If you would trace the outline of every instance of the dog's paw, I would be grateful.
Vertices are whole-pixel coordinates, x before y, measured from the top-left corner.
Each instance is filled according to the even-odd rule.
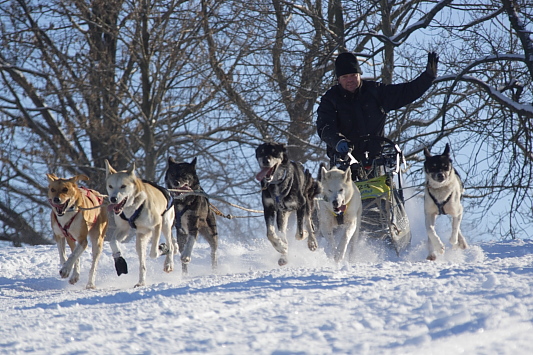
[[[62,267],[59,272],[59,273],[62,279],[63,278],[67,278],[69,276],[70,272],[68,268],[64,267]]]
[[[182,255],[181,260],[183,264],[187,264],[190,263],[192,258],[189,256],[183,256]]]
[[[308,234],[308,232],[306,231],[301,231],[301,232],[296,234],[295,238],[298,240],[305,240],[307,238]]]
[[[430,261],[435,261],[437,257],[437,256],[435,252],[431,253],[427,256],[427,258],[426,259]]]
[[[316,239],[314,238],[309,238],[308,241],[308,247],[310,251],[316,251],[318,247],[318,244]]]
[[[145,284],[143,281],[142,283],[140,282],[136,284],[135,283],[134,288],[143,287],[145,286]]]
[[[127,263],[123,257],[119,256],[118,257],[114,257],[115,263],[115,267],[117,274],[117,276],[120,276],[122,274],[128,274],[128,268]]]
[[[96,289],[96,287],[93,283],[89,283],[86,285],[86,289],[88,290],[92,290]]]
[[[174,269],[174,265],[169,263],[165,263],[163,270],[164,272],[169,273],[173,271]]]
[[[278,241],[272,241],[272,244],[275,249],[275,250],[281,254],[287,254],[288,250],[288,244],[280,240],[276,240]]]
[[[288,262],[288,260],[287,255],[283,255],[279,258],[278,263],[279,266],[283,266],[287,264]]]
[[[69,283],[73,285],[77,283],[79,280],[79,274],[73,274],[71,278],[69,279]]]

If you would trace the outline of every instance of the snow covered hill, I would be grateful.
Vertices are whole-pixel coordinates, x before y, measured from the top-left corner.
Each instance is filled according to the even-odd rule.
[[[163,259],[149,260],[148,287],[132,288],[137,280],[137,259],[132,242],[124,245],[125,255],[130,265],[130,274],[117,277],[107,241],[97,274],[97,290],[85,290],[90,260],[89,251],[83,254],[81,281],[73,286],[59,277],[58,255],[55,246],[23,247],[0,246],[0,353],[13,354],[31,353],[44,354],[160,354],[164,353],[217,354],[533,354],[533,240],[477,243],[465,252],[450,250],[436,262],[425,261],[425,242],[416,240],[410,251],[399,259],[375,246],[362,246],[357,263],[336,265],[326,257],[322,247],[316,252],[307,251],[305,242],[291,241],[292,255],[288,266],[281,268],[276,265],[277,256],[272,247],[262,237],[244,244],[226,239],[221,242],[218,274],[211,274],[208,243],[199,242],[194,250],[189,277],[183,278],[179,270],[167,275],[162,272]]]

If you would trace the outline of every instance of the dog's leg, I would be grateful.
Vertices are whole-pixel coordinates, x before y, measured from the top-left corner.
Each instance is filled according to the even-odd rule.
[[[181,255],[181,260],[183,264],[189,264],[192,259],[192,251],[196,241],[197,241],[199,230],[198,226],[199,220],[198,216],[189,213],[187,220],[188,228],[188,237],[182,254]]]
[[[468,244],[460,229],[458,231],[458,246],[463,250],[468,248]]]
[[[139,282],[133,287],[138,287],[145,286],[146,276],[146,262],[147,246],[149,239],[150,241],[150,236],[138,232],[136,238],[136,250],[138,255],[139,261]]]
[[[175,225],[178,248],[180,255],[183,255],[184,250],[187,242],[188,236],[187,222],[184,217],[180,214],[175,221]],[[188,269],[187,264],[182,262],[182,275],[186,276],[188,273]]]
[[[458,237],[460,228],[460,224],[462,220],[462,213],[456,216],[452,216],[452,232],[449,240],[451,245],[452,245],[453,249],[455,249],[459,248],[458,241]]]
[[[72,271],[69,283],[74,284],[79,280],[80,272],[80,263],[79,258],[86,248],[88,244],[87,239],[87,235],[83,236],[80,236],[80,241],[76,243],[76,241],[69,239],[67,241],[72,251],[72,252],[63,266],[60,271],[61,278],[67,278]]]
[[[326,253],[329,259],[334,254],[336,249],[335,244],[334,231],[335,227],[330,220],[332,218],[329,211],[325,207],[321,206],[323,207],[318,209],[318,214],[319,226],[320,234],[326,239],[328,247],[326,249]]]
[[[288,249],[287,230],[290,213],[285,211],[277,211],[277,223],[279,235],[279,239],[285,247],[285,253],[280,252],[281,254],[280,258],[278,261],[278,266],[285,266],[288,262]]]
[[[356,227],[352,237],[349,244],[348,259],[349,263],[353,263],[357,260],[355,260],[356,253],[356,249],[358,245],[360,237],[361,225],[362,206],[358,209],[357,214]]]
[[[426,260],[436,260],[437,254],[443,254],[445,249],[444,245],[436,233],[435,229],[435,225],[437,214],[427,213],[425,217],[426,230],[428,235],[428,246],[429,254]]]
[[[466,240],[462,234],[460,230],[460,223],[461,225],[463,215],[462,210],[462,206],[460,206],[459,214],[456,216],[452,216],[452,233],[449,240],[452,245],[454,249],[460,248],[465,250],[468,246]]]
[[[274,207],[270,206],[265,209],[264,214],[267,231],[267,237],[276,251],[277,251],[281,254],[287,254],[288,249],[288,245],[277,235],[276,230],[276,223],[275,225],[276,213]]]
[[[218,247],[218,234],[216,222],[216,218],[213,212],[209,211],[206,221],[207,225],[207,229],[205,235],[208,242],[210,246],[211,252],[211,256],[212,270],[215,271],[217,270],[218,266],[217,254],[216,254]]]
[[[296,240],[304,240],[307,236],[307,231],[303,228],[305,215],[306,215],[306,211],[305,206],[300,207],[302,208],[297,209],[296,213],[297,215],[297,227],[296,234],[295,236]]]
[[[165,238],[166,243],[168,250],[166,254],[163,271],[168,273],[174,271],[174,263],[173,258],[175,253],[174,248],[174,244],[172,238],[172,225],[174,217],[171,213],[171,211],[167,211],[167,214],[164,215],[163,218],[162,232]]]
[[[116,228],[112,236],[109,241],[110,246],[112,250],[112,255],[114,259],[115,263],[115,267],[118,277],[122,274],[128,274],[128,269],[127,264],[124,258],[122,257],[120,248],[118,242],[120,240],[124,240],[128,233],[129,229],[129,225],[126,225],[121,221],[115,217]]]
[[[85,289],[95,289],[96,287],[95,285],[96,271],[103,248],[105,232],[101,231],[101,227],[97,226],[88,234],[90,235],[92,250],[92,262],[89,274],[89,279]]]
[[[336,249],[334,256],[334,260],[338,263],[343,260],[346,254],[347,248],[357,229],[357,221],[353,221],[352,223],[346,225],[344,229],[338,246]]]
[[[59,235],[54,235],[54,239],[55,239],[59,254],[60,261],[60,265],[63,266],[65,263],[67,258],[66,251],[66,242],[65,237]]]
[[[162,221],[158,221],[160,222],[158,224],[157,221],[151,234],[151,240],[150,257],[154,259],[160,256],[159,244],[161,232],[162,228],[161,230]]]
[[[305,220],[306,224],[306,228],[308,232],[308,247],[310,251],[314,251],[318,249],[318,244],[316,236],[316,232],[312,223],[311,218],[310,216],[306,216]]]

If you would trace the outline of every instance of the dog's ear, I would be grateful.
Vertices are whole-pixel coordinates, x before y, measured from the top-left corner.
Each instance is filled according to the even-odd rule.
[[[428,158],[432,156],[430,152],[427,147],[424,147],[424,155],[427,159]]]
[[[325,165],[322,161],[322,163],[320,163],[318,172],[317,177],[317,181],[321,181],[322,179],[323,173],[324,175],[323,171],[327,169],[325,169]]]
[[[448,143],[447,142],[444,150],[444,151],[442,155],[449,156],[450,154],[450,147]]]
[[[348,167],[344,173],[344,180],[346,183],[350,183],[352,180],[351,173],[351,169],[349,168]]]
[[[109,175],[117,173],[116,172],[116,171],[111,165],[107,159],[105,159],[106,171],[106,179]]]
[[[197,157],[195,157],[191,162],[190,164],[194,167],[196,167],[197,159]]]
[[[86,181],[91,180],[86,175],[82,174],[78,175],[77,175],[73,177],[74,181],[79,181],[81,180]]]
[[[287,153],[287,149],[285,145],[281,143],[282,144],[279,144],[282,154],[283,159],[282,160],[282,164],[287,164],[289,162],[289,158]]]
[[[328,172],[326,168],[322,165],[320,170],[318,178],[319,178],[319,181],[325,180],[327,175],[327,171]]]
[[[173,157],[169,157],[168,160],[169,165],[171,164],[175,164],[177,163]]]
[[[127,174],[132,175],[136,175],[135,173],[136,167],[135,160],[132,164],[132,165],[127,171],[126,170]]]
[[[50,183],[57,180],[59,178],[56,175],[52,174],[46,174],[49,184]]]

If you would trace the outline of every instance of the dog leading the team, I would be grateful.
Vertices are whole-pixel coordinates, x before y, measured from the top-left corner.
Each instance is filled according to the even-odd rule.
[[[461,199],[464,189],[460,176],[454,168],[450,156],[450,147],[448,143],[441,155],[432,155],[428,149],[424,147],[424,154],[426,159],[424,163],[425,179],[426,180],[425,187],[424,206],[426,230],[428,235],[428,247],[429,251],[428,260],[436,260],[438,254],[443,254],[445,249],[444,245],[437,234],[435,228],[436,219],[438,215],[450,215],[452,219],[452,232],[449,240],[453,248],[467,249],[468,245],[460,229],[460,225],[463,217],[463,207],[461,203]]]
[[[88,245],[88,237],[91,241],[92,249],[92,263],[86,288],[95,289],[96,268],[103,249],[103,245],[108,225],[108,220],[106,208],[102,207],[103,197],[100,193],[94,190],[78,186],[77,182],[81,180],[86,181],[90,179],[84,175],[77,175],[68,179],[60,178],[53,174],[47,174],[48,182],[48,201],[52,208],[51,217],[51,224],[55,240],[58,248],[61,265],[60,276],[65,279],[70,275],[69,283],[74,284],[80,280],[80,257]],[[66,243],[71,249],[70,257],[66,257]]]

